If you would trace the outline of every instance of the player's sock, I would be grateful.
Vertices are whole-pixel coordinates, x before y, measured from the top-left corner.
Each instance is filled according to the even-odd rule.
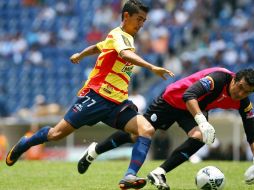
[[[199,150],[204,144],[204,143],[197,139],[192,138],[188,138],[185,142],[176,149],[175,150],[172,154],[160,167],[164,169],[167,173],[168,172],[175,168],[184,162],[189,159],[189,157]]]
[[[118,131],[114,133],[104,141],[100,143],[99,142],[95,148],[96,153],[99,154],[106,152],[120,146],[121,145],[127,143],[132,143],[132,138],[131,140],[130,134],[122,131]]]
[[[27,138],[25,143],[24,145],[24,149],[27,149],[31,147],[31,146],[35,146],[36,145],[41,144],[48,141],[47,136],[50,129],[51,128],[47,126],[45,127],[44,127],[39,130],[33,135],[29,138]]]
[[[130,174],[132,175],[136,175],[140,168],[144,162],[150,147],[151,141],[151,139],[145,137],[139,136],[136,141],[136,142],[133,147],[131,161],[128,169],[125,175],[126,176]]]

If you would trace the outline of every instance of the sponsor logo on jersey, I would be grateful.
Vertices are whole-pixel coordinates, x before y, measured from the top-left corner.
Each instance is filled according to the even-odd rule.
[[[122,70],[120,71],[125,72],[131,72],[134,66],[124,66]]]
[[[250,110],[250,111],[246,113],[246,118],[249,119],[253,118],[254,116],[253,110]]]
[[[103,88],[103,92],[104,91],[109,94],[111,94],[113,90],[113,88],[111,86],[107,85],[107,86]]]
[[[129,63],[127,63],[122,69],[121,71],[124,72],[130,76],[132,72],[132,70],[134,66],[135,65],[133,65]]]
[[[246,118],[249,119],[253,118],[254,116],[253,107],[251,102],[248,106],[248,107],[245,108],[244,111],[246,114]]]
[[[221,96],[217,101],[218,102],[222,101],[223,99],[227,98],[227,95],[223,94]]]

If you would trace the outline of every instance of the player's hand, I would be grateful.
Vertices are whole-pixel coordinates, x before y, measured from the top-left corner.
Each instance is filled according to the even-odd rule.
[[[244,176],[245,183],[249,185],[254,184],[254,165],[251,166],[245,171]]]
[[[206,118],[202,113],[197,113],[199,114],[196,114],[194,118],[196,122],[198,125],[198,127],[202,134],[203,142],[209,145],[213,143],[215,139],[215,130],[213,126],[208,122]]]
[[[166,75],[164,74],[166,74],[172,77],[174,76],[174,73],[169,70],[166,69],[161,67],[154,66],[152,69],[152,72],[156,73],[155,74],[159,76],[165,80],[168,78],[164,76]]]
[[[203,140],[203,142],[209,145],[210,145],[214,142],[215,138],[215,130],[213,126],[210,123],[206,122],[202,122],[204,123],[200,123],[198,126],[198,127],[200,130],[202,134]]]
[[[76,53],[74,54],[70,57],[70,61],[75,64],[79,64],[80,60],[81,60],[80,55],[80,53]]]

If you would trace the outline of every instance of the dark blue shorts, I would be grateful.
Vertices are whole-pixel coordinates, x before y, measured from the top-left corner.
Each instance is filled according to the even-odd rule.
[[[101,96],[92,90],[89,90],[84,97],[78,97],[77,101],[71,107],[63,118],[75,128],[77,129],[85,125],[91,126],[101,121],[102,122],[114,128],[123,129],[129,120],[138,115],[137,109],[133,102],[128,100],[125,101],[120,104],[117,104],[106,99]]]

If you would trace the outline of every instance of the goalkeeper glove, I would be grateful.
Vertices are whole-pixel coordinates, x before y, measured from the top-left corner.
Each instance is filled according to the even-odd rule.
[[[202,134],[203,142],[209,145],[213,143],[215,139],[215,130],[212,125],[208,122],[206,118],[202,113],[197,113],[199,114],[196,114],[194,118],[196,122],[198,125],[198,127]]]

